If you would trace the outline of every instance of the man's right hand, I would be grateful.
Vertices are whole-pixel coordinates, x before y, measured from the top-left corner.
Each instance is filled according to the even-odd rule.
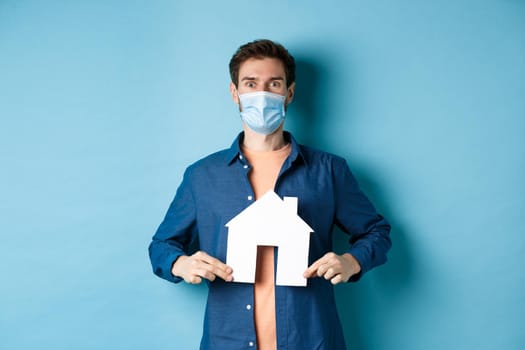
[[[233,281],[232,268],[223,263],[219,260],[202,251],[199,251],[190,256],[180,256],[173,265],[171,271],[173,275],[184,279],[186,283],[194,284],[198,284],[202,282],[202,277],[210,281],[214,281],[217,276],[228,282]]]

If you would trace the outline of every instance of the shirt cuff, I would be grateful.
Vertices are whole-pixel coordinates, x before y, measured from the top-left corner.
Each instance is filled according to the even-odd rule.
[[[165,260],[166,262],[162,269],[162,277],[167,280],[174,283],[178,283],[182,281],[184,279],[183,278],[176,276],[175,277],[172,273],[172,268],[174,264],[180,256],[185,255],[177,251],[177,253],[169,254],[171,255],[167,256]]]
[[[367,264],[366,252],[362,249],[361,249],[357,247],[356,248],[352,248],[347,251],[346,253],[350,254],[357,260],[359,264],[361,269],[359,273],[353,275],[349,278],[348,282],[355,282],[359,281],[362,277],[370,268]]]

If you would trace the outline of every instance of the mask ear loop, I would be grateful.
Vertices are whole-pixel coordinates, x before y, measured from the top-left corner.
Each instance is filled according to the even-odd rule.
[[[235,92],[236,92],[239,103],[238,102],[239,107],[239,111],[242,112],[242,107],[241,102],[240,95],[237,88],[236,87]]]
[[[288,91],[287,89],[286,95],[284,97],[283,101],[283,105],[282,109],[283,117],[286,117],[286,113],[287,105],[286,100],[288,95]]]

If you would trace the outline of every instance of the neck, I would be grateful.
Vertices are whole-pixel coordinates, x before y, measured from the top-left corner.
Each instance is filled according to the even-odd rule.
[[[273,133],[269,135],[264,135],[256,133],[244,125],[243,127],[244,131],[244,136],[243,145],[247,148],[254,151],[272,151],[280,149],[286,145],[283,132],[283,124]]]

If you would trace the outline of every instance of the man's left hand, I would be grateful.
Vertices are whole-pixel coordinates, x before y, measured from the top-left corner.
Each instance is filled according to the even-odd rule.
[[[361,268],[359,263],[351,254],[347,253],[342,255],[338,255],[332,252],[329,252],[315,262],[305,271],[303,275],[305,278],[309,278],[317,276],[319,277],[323,277],[334,285],[343,282],[347,282],[350,278],[352,276],[360,272]]]

